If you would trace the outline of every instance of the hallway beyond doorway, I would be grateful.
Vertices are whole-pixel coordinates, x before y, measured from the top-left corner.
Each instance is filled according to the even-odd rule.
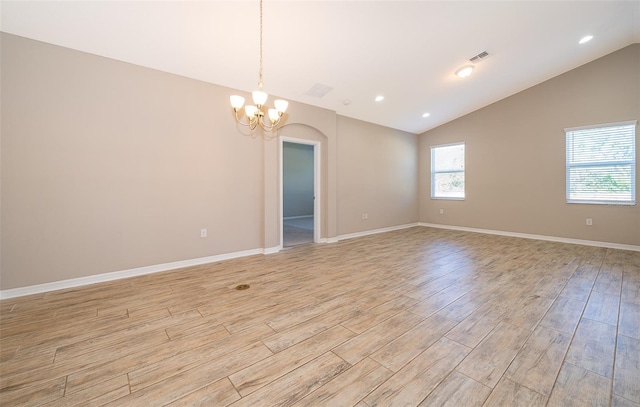
[[[285,247],[297,245],[306,243],[310,243],[314,241],[313,231],[314,232],[314,216],[309,216],[307,217],[303,217],[284,219],[283,222],[283,246]]]

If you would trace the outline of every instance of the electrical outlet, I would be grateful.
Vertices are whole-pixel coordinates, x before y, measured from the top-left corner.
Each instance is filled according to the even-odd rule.
[[[363,213],[361,217],[361,219],[366,220],[368,219],[368,213]]]
[[[440,209],[439,212],[440,214],[444,214],[444,209]]]
[[[203,238],[207,237],[207,229],[201,229],[200,233],[200,237]]]
[[[592,226],[593,222],[592,224],[592,220],[591,218],[587,218],[586,221],[586,225],[588,226]]]

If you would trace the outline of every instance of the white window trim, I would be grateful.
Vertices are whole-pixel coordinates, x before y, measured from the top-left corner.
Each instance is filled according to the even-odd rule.
[[[464,197],[446,197],[434,196],[435,189],[434,176],[435,173],[465,173],[466,171],[466,142],[455,142],[453,143],[443,144],[430,146],[430,160],[431,164],[430,173],[430,179],[431,187],[430,198],[433,200],[449,200],[464,201],[466,198],[466,174],[465,175],[465,182]],[[465,153],[464,157],[465,165],[465,169],[461,171],[460,170],[452,171],[444,171],[434,172],[434,149],[437,148],[453,146],[458,146],[461,145],[465,147]]]
[[[627,126],[631,125],[636,126],[637,124],[637,120],[630,120],[632,121],[627,121],[607,123],[601,124],[589,125],[574,127],[564,128],[565,135],[567,132],[575,131],[592,129],[612,127]]]
[[[614,206],[633,206],[637,205],[637,193],[636,189],[637,183],[637,174],[635,170],[637,165],[637,144],[636,142],[634,152],[635,160],[610,162],[602,162],[568,165],[565,157],[566,173],[566,182],[565,187],[566,203],[571,204],[609,205]],[[614,164],[631,164],[636,163],[633,167],[632,187],[633,191],[633,200],[620,202],[604,200],[578,200],[569,198],[569,173],[568,168],[584,167],[609,165]],[[636,139],[638,133],[637,124],[637,120],[625,121],[599,124],[565,128],[564,131],[566,140],[567,133],[575,131],[614,127],[629,126],[636,126]]]

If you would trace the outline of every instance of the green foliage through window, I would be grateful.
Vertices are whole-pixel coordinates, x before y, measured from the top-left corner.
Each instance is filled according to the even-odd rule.
[[[636,165],[635,156],[635,122],[626,122],[618,124],[594,127],[571,129],[566,129],[566,166],[567,188],[567,202],[574,203],[635,204],[635,169]]]
[[[465,143],[460,144],[431,147],[431,198],[462,199],[465,197]]]

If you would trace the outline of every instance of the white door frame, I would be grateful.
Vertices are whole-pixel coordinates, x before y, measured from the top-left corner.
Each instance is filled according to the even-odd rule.
[[[283,152],[284,142],[296,143],[299,144],[312,145],[314,153],[314,215],[314,243],[319,243],[321,240],[321,165],[321,142],[317,141],[280,136],[279,150],[280,160],[279,164],[280,192],[280,206],[279,210],[280,228],[280,248],[284,247],[283,242],[283,216],[284,187],[283,172],[284,156]]]

